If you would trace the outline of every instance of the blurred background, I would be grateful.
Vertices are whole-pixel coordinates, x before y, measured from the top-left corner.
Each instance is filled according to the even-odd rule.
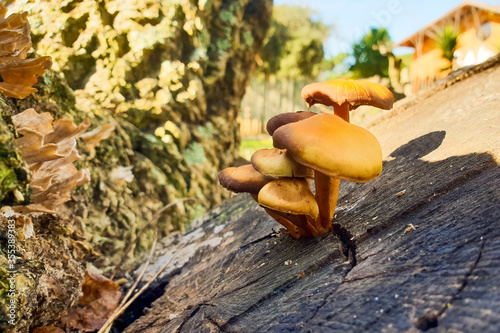
[[[271,140],[265,131],[265,124],[269,118],[279,113],[303,110],[307,107],[300,96],[301,88],[308,83],[342,77],[347,78],[366,79],[383,84],[392,90],[397,100],[416,93],[456,69],[480,63],[500,52],[500,2],[493,0],[478,2],[462,2],[458,0],[433,1],[429,0],[416,1],[387,0],[350,2],[335,0],[310,0],[305,7],[303,1],[275,0],[272,15],[272,22],[262,50],[256,57],[256,70],[243,100],[240,120],[242,139],[240,154],[248,160],[256,149],[272,147]],[[384,111],[369,107],[361,107],[351,113],[352,123],[364,126]],[[331,112],[328,107],[312,106],[316,111]]]

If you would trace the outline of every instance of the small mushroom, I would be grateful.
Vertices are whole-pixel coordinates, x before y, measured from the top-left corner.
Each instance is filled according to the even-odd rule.
[[[259,202],[258,195],[261,189],[268,183],[274,180],[274,178],[263,175],[254,169],[252,165],[244,165],[239,167],[229,167],[220,172],[218,176],[220,184],[225,188],[236,193],[241,193],[243,192],[250,193],[251,197],[257,202]],[[266,212],[289,231],[292,237],[299,238],[301,234],[295,224],[294,224],[287,219],[286,214],[281,213],[271,208],[265,208]]]
[[[251,160],[253,167],[260,173],[266,176],[269,176],[277,178],[287,177],[310,178],[314,178],[314,171],[311,169],[297,163],[285,149],[271,148],[273,149],[261,149],[257,151],[252,155]]]
[[[315,198],[309,187],[309,183],[305,179],[297,178],[286,178],[272,181],[265,185],[260,191],[258,197],[258,203],[265,208],[279,212],[280,215],[297,226],[299,232],[299,236],[318,236],[319,232],[314,225],[314,221],[318,218],[319,210]]]
[[[305,86],[300,94],[309,107],[317,103],[323,104],[327,106],[333,106],[334,110],[334,114],[349,122],[349,111],[356,109],[359,105],[368,105],[387,110],[391,109],[394,102],[394,97],[390,90],[379,84],[372,82],[360,80],[346,79],[337,79],[314,83]]]
[[[287,150],[293,158],[298,163],[315,170],[316,200],[319,207],[319,216],[315,227],[321,234],[332,229],[331,223],[338,195],[338,187],[340,179],[358,182],[365,182],[375,178],[382,172],[382,151],[379,143],[373,134],[362,128],[344,121],[340,117],[330,114],[320,114],[294,123],[281,126],[273,133],[273,143],[275,147]]]
[[[235,193],[249,193],[252,195],[257,195],[263,186],[275,178],[265,176],[255,170],[252,165],[248,164],[243,166],[227,168],[220,172],[218,176],[219,182],[223,187]]]
[[[314,112],[308,111],[298,111],[296,112],[282,113],[275,116],[269,119],[266,126],[267,132],[272,136],[275,130],[283,125],[293,122],[296,122],[319,114]]]

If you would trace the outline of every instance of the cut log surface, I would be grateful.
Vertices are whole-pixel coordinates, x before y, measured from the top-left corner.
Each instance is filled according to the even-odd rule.
[[[247,195],[238,195],[195,222],[191,232],[183,236],[172,236],[164,240],[153,265],[148,268],[146,280],[181,248],[154,288],[137,305],[148,306],[139,316],[129,313],[129,320],[134,320],[125,332],[394,332],[500,332],[500,113],[500,57],[482,65],[457,72],[411,100],[405,100],[368,128],[380,140],[384,153],[383,173],[376,180],[362,184],[342,182],[334,223],[338,236],[332,233],[316,238],[293,239],[283,230]]]

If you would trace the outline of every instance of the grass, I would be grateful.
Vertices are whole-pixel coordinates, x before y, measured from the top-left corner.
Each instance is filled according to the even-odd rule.
[[[268,148],[272,148],[273,146],[271,137],[267,137],[269,138],[243,138],[241,143],[240,150],[240,156],[241,156],[249,161],[251,157],[254,152],[260,149]]]

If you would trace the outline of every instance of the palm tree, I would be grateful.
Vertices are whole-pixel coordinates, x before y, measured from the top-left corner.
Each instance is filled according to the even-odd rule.
[[[452,68],[454,58],[455,58],[454,54],[458,45],[457,40],[459,33],[452,25],[446,25],[443,29],[438,32],[435,41],[436,41],[436,45],[442,52],[442,58],[446,59],[450,64],[449,66],[442,69],[444,71]]]

